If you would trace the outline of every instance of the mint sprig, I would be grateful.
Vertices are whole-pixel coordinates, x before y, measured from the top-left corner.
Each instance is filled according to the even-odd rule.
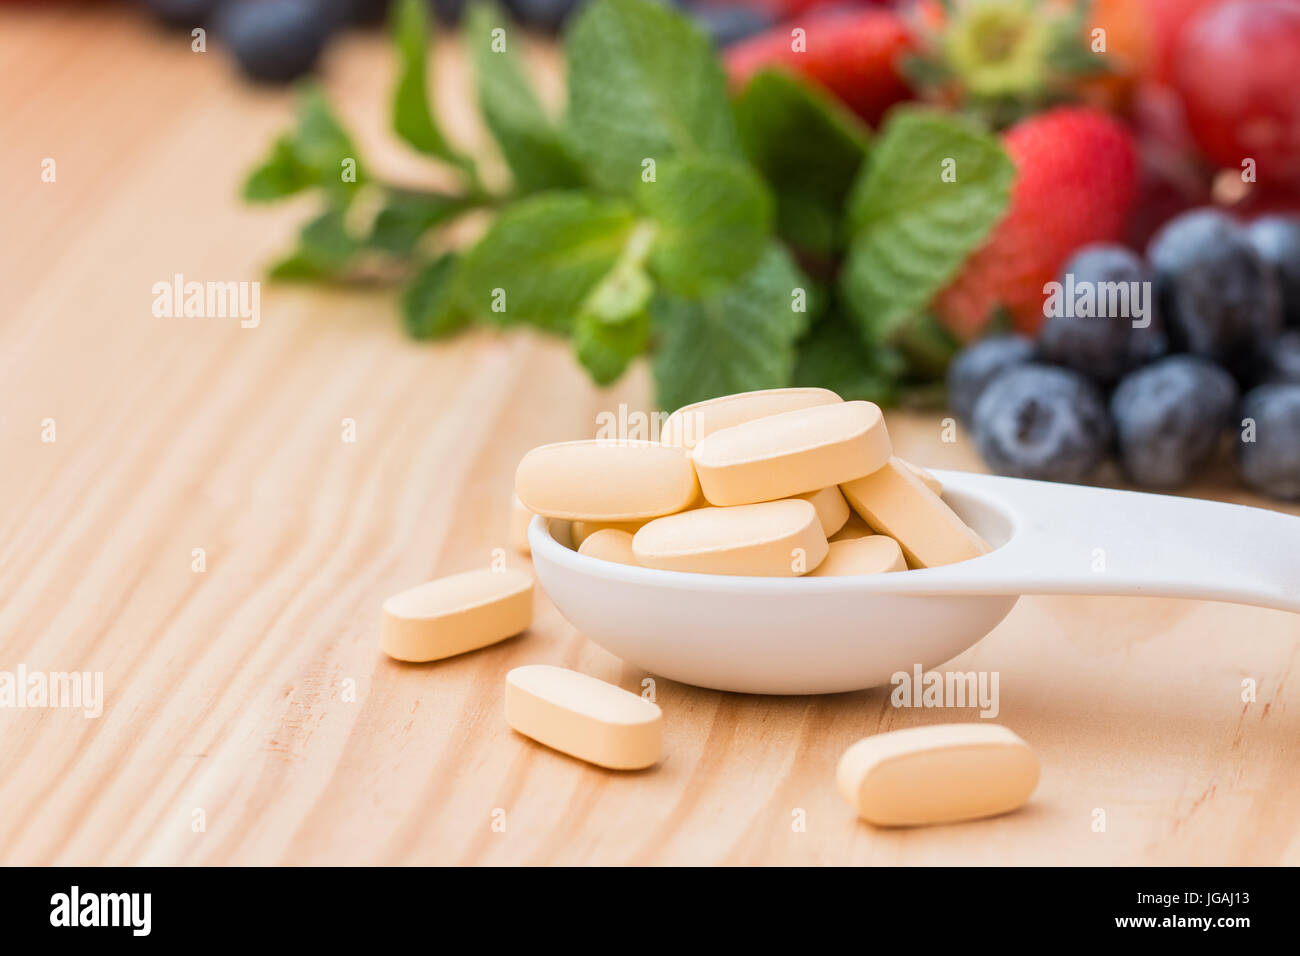
[[[296,248],[272,269],[274,277],[337,282],[398,276],[404,327],[414,339],[437,339],[477,323],[504,326],[524,324],[571,338],[576,358],[599,384],[612,383],[639,356],[651,352],[660,403],[668,408],[731,391],[820,383],[850,396],[889,402],[914,382],[939,375],[951,348],[951,338],[928,317],[927,305],[1005,210],[1011,167],[995,141],[963,120],[903,110],[875,135],[820,89],[783,73],[763,72],[731,103],[723,69],[707,40],[686,17],[653,0],[607,0],[587,5],[569,29],[567,109],[550,116],[528,80],[518,48],[522,33],[491,3],[474,3],[461,32],[475,74],[476,102],[511,180],[498,192],[485,185],[476,159],[446,136],[429,96],[429,24],[422,0],[399,0],[392,13],[398,67],[391,106],[394,129],[413,149],[454,171],[458,188],[434,193],[377,180],[318,89],[304,92],[295,127],[277,138],[243,186],[246,201],[266,202],[313,191],[320,210],[301,230]],[[493,216],[477,241],[449,253],[440,231],[475,210]],[[937,162],[956,160],[957,182],[940,181]]]

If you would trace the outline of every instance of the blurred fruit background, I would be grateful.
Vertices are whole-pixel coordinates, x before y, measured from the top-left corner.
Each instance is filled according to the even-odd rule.
[[[946,402],[971,431],[989,467],[1008,474],[1067,481],[1121,481],[1158,490],[1181,487],[1225,459],[1251,487],[1283,500],[1300,495],[1300,0],[881,0],[662,0],[714,45],[748,161],[763,180],[752,190],[736,169],[691,168],[686,177],[730,179],[731,214],[775,231],[781,261],[747,274],[763,245],[735,253],[734,285],[714,295],[699,276],[683,276],[661,249],[633,261],[623,255],[565,306],[580,315],[536,321],[574,339],[576,356],[599,382],[612,381],[639,353],[651,354],[665,405],[744,387],[816,383],[884,403]],[[417,257],[417,242],[459,214],[562,188],[591,190],[590,203],[617,191],[565,121],[504,119],[508,112],[542,114],[518,78],[493,76],[501,100],[482,93],[484,115],[512,169],[514,189],[492,195],[468,159],[437,137],[401,134],[422,152],[465,172],[465,191],[449,196],[387,190],[382,238],[349,236],[350,199],[304,228],[302,249],[276,267],[279,277],[346,282],[371,269],[376,246],[403,277],[406,326],[415,338],[438,338],[475,320],[453,305],[476,256]],[[399,7],[384,0],[138,0],[163,30],[204,30],[250,83],[284,85],[330,69],[329,44],[346,30],[380,28]],[[738,366],[724,351],[692,367],[675,345],[683,323],[744,323],[765,278],[781,270],[809,289],[816,308],[782,334],[765,318],[764,360]],[[899,150],[926,157],[926,136],[970,148],[958,168],[978,171],[967,209],[900,186],[895,210],[883,177],[904,175]],[[496,17],[537,33],[565,34],[573,90],[589,70],[574,19],[586,16],[582,0],[506,0]],[[244,191],[255,202],[321,184],[307,176],[301,141],[288,137]],[[1054,282],[1064,290],[1133,290],[1119,312],[1052,294]],[[439,29],[457,29],[475,7],[456,0],[426,4]],[[643,15],[617,0],[618,14],[587,17],[593,36]],[[969,125],[928,128],[906,120],[919,106]],[[336,227],[332,257],[314,256],[311,238]],[[743,249],[741,235],[722,231],[705,246]],[[650,54],[629,45],[601,67]],[[562,211],[585,224],[590,209]]]

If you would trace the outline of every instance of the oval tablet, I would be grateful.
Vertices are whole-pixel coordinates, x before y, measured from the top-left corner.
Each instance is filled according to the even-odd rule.
[[[851,511],[838,486],[831,486],[817,491],[795,496],[811,502],[816,510],[823,532],[828,539],[839,531],[849,519]]]
[[[852,480],[882,468],[891,455],[891,445],[880,409],[873,402],[859,401],[817,406],[779,414],[716,431],[699,442],[692,456],[704,496],[711,504],[723,506],[744,504],[789,497]]]
[[[851,511],[848,519],[840,530],[829,540],[833,542],[864,537],[875,534],[856,512]]]
[[[809,576],[844,576],[881,573],[907,570],[906,561],[897,543],[887,536],[875,534],[833,542],[830,542],[827,556]]]
[[[643,520],[683,510],[696,499],[698,487],[691,461],[684,449],[645,441],[616,442],[600,440],[584,440],[545,445],[533,449],[524,456],[516,472],[516,492],[526,508],[548,517],[603,522]]]
[[[637,563],[644,567],[711,574],[766,576],[799,576],[813,569],[824,559],[828,547],[814,507],[803,499],[789,499],[726,508],[706,507],[650,521],[635,534],[632,544]]]
[[[618,687],[576,671],[550,665],[528,665],[513,669],[506,676],[505,711],[507,723],[516,731],[547,746],[583,760],[606,768],[631,770],[649,767],[660,759],[662,732],[662,712],[656,704]]]
[[[580,554],[608,561],[635,566],[637,561],[633,552],[633,535],[625,531],[612,528],[606,528],[595,532],[585,538],[578,550]]]
[[[479,569],[445,577],[403,591],[384,600],[381,612],[381,649],[390,656],[402,661],[423,662],[445,658],[498,642],[526,630],[531,623],[533,607],[533,579],[526,572],[510,569],[498,571]]]
[[[601,530],[610,529],[625,531],[630,535],[635,533],[645,523],[644,521],[618,522],[572,521],[571,526],[571,539],[575,549],[579,549],[588,537]]]
[[[721,429],[772,415],[803,408],[843,402],[838,394],[824,388],[787,388],[754,391],[723,396],[683,407],[672,413],[665,421],[661,430],[662,443],[692,449],[706,436]]]
[[[911,567],[921,568],[941,566],[977,557],[989,551],[988,545],[937,495],[897,458],[892,458],[886,466],[872,474],[842,485],[841,489],[852,507],[873,530],[896,539]]]
[[[933,475],[925,469],[910,462],[902,459],[898,460],[917,477],[933,492],[937,495],[942,495],[943,487],[941,482]]]
[[[981,723],[936,725],[884,733],[862,739],[850,747],[840,760],[836,775],[839,790],[863,819],[880,826],[911,826],[957,822],[1006,813],[1026,803],[1040,778],[1037,756],[1022,739],[1005,727]]]

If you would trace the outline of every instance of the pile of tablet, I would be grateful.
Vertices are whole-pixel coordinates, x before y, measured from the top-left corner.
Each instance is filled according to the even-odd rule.
[[[925,472],[896,457],[880,407],[865,401],[844,402],[837,394],[820,388],[795,388],[729,395],[677,410],[664,422],[661,441],[596,439],[544,445],[527,453],[516,471],[516,495],[529,512],[572,522],[572,541],[581,553],[611,561],[665,570],[753,576],[840,575],[887,572],[949,564],[986,554],[989,546],[942,500],[940,484]]]

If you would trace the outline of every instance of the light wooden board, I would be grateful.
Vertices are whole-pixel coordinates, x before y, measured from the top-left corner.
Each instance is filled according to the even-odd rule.
[[[644,368],[607,392],[591,388],[561,343],[478,333],[436,348],[403,341],[388,293],[263,288],[261,327],[242,330],[234,320],[153,318],[151,285],[178,272],[197,280],[253,280],[307,210],[246,210],[233,200],[240,176],[287,118],[289,96],[243,88],[219,53],[191,54],[187,38],[158,34],[123,12],[3,11],[0,15],[0,283],[6,306],[0,316],[0,670],[102,671],[106,704],[98,720],[70,710],[0,710],[0,863],[715,863],[742,864],[1071,863],[1300,863],[1300,618],[1278,612],[1171,600],[1026,598],[997,630],[950,667],[998,672],[1002,721],[1038,749],[1044,778],[1029,807],[1004,819],[924,831],[881,832],[858,823],[832,787],[838,755],[865,733],[976,716],[974,712],[894,709],[885,690],[815,698],[744,698],[658,681],[666,722],[666,759],[647,773],[619,774],[593,769],[515,736],[502,721],[503,674],[522,662],[562,663],[636,690],[645,675],[585,641],[540,597],[534,629],[505,645],[429,666],[398,665],[377,652],[378,605],[387,594],[437,575],[483,564],[506,542],[506,505],[516,461],[531,445],[591,433],[598,411],[650,400]],[[426,175],[393,147],[382,109],[391,71],[379,37],[352,37],[330,52],[327,84],[369,152],[397,176]],[[892,416],[899,452],[933,467],[979,467],[969,442],[942,443],[940,413]],[[463,113],[461,59],[444,42],[439,67],[455,129],[476,141]],[[1195,490],[1260,504],[1224,484]],[[57,183],[40,183],[42,158],[57,159]],[[193,548],[206,549],[206,572],[191,571]],[[43,419],[56,420],[57,441],[41,442]],[[342,442],[342,420],[356,420],[357,442]],[[1242,702],[1245,678],[1257,681],[1257,701]]]

